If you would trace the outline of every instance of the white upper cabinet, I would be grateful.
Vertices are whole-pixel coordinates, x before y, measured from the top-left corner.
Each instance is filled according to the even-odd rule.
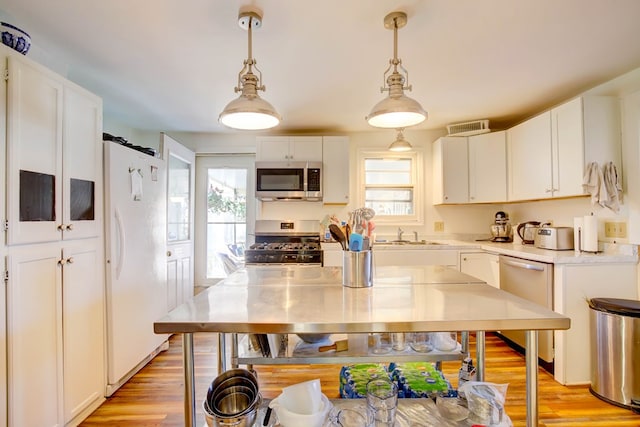
[[[62,133],[63,85],[61,81],[27,62],[10,56],[8,62],[9,77],[8,81],[7,134],[7,211],[8,229],[7,244],[60,240],[60,232],[57,228],[62,218],[62,198],[55,195],[61,195],[62,185]]]
[[[101,100],[83,89],[38,65],[16,56],[10,56],[8,61],[7,146],[7,241],[8,245],[52,241],[99,236],[102,226],[102,161],[101,152],[102,104]]]
[[[433,143],[432,149],[433,169],[433,204],[440,204],[469,203],[468,145],[466,137],[441,137]]]
[[[506,142],[506,131],[500,131],[472,136],[468,137],[468,158],[469,180],[469,202],[476,203],[503,202],[507,200]]]
[[[350,160],[349,155],[350,151],[349,138],[344,136],[334,136],[330,137],[323,137],[323,203],[327,204],[344,205],[349,203],[350,187],[350,177],[349,172]]]
[[[551,139],[551,112],[546,112],[511,128],[507,132],[508,174],[508,197],[509,201],[547,198],[552,196]]]
[[[618,99],[614,97],[596,96],[589,96],[575,99],[551,110],[552,133],[553,197],[575,196],[585,194],[582,186],[585,167],[592,162],[597,162],[601,168],[606,162],[612,161],[619,169],[621,164],[620,117],[620,109]]]
[[[257,137],[256,161],[315,161],[322,162],[323,138],[320,136],[301,136],[278,136],[274,137]]]
[[[595,96],[585,96],[570,101],[514,127],[507,131],[508,174],[509,201],[578,196],[585,194],[582,185],[585,167],[592,162],[597,162],[600,167],[611,160],[618,168],[621,163],[620,119],[619,102],[615,97]]]

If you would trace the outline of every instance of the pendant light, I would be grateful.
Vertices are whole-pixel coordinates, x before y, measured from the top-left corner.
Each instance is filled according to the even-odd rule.
[[[404,129],[400,128],[401,129],[397,129],[398,132],[396,140],[390,145],[388,149],[389,151],[400,152],[408,151],[412,150],[412,146],[408,141],[404,139],[403,133]]]
[[[412,86],[408,84],[408,74],[397,54],[397,30],[405,26],[407,22],[407,14],[399,11],[388,14],[384,19],[384,27],[394,31],[394,48],[393,57],[389,62],[389,66],[383,75],[386,86],[381,87],[381,92],[389,91],[389,95],[373,107],[366,119],[371,126],[385,128],[403,128],[419,124],[427,118],[427,113],[417,101],[405,95],[404,90],[412,90]]]
[[[255,60],[252,55],[252,30],[260,27],[262,23],[262,15],[255,10],[246,10],[240,12],[238,19],[239,26],[248,31],[248,58],[244,61],[244,65],[238,76],[238,85],[233,89],[236,93],[241,92],[240,96],[228,104],[219,116],[219,122],[230,128],[244,130],[257,130],[268,129],[276,126],[281,122],[281,117],[270,103],[261,98],[257,91],[265,91],[265,87],[262,83],[262,72],[257,68]],[[258,72],[257,76],[253,73],[254,69]]]

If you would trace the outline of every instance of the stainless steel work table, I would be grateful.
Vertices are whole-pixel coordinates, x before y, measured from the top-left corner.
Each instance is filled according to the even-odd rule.
[[[185,383],[185,426],[195,426],[195,409],[193,332],[241,333],[351,333],[433,331],[477,331],[478,345],[484,347],[484,332],[500,330],[526,330],[527,427],[538,426],[537,371],[537,330],[569,329],[570,319],[545,308],[495,288],[450,268],[440,266],[384,267],[376,269],[372,286],[368,288],[348,288],[341,285],[341,267],[255,267],[239,270],[226,279],[195,296],[193,300],[178,307],[163,318],[154,323],[155,333],[182,333]]]

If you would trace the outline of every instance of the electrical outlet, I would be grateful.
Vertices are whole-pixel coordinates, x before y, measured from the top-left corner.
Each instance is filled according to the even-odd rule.
[[[626,222],[605,222],[605,237],[616,238],[614,237],[622,238],[627,238]]]
[[[444,232],[444,222],[442,221],[437,221],[435,222],[434,223],[434,231],[437,232]]]

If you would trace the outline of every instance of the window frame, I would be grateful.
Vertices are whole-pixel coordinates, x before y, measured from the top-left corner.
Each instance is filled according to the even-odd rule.
[[[402,224],[419,225],[424,225],[424,199],[426,190],[426,186],[424,178],[424,155],[421,151],[415,150],[404,152],[393,152],[381,149],[361,148],[357,150],[357,182],[358,206],[365,206],[366,189],[365,174],[365,160],[372,158],[395,159],[411,159],[411,184],[413,191],[413,215],[399,215],[395,216],[376,214],[374,221],[377,224],[391,224],[398,225]]]

